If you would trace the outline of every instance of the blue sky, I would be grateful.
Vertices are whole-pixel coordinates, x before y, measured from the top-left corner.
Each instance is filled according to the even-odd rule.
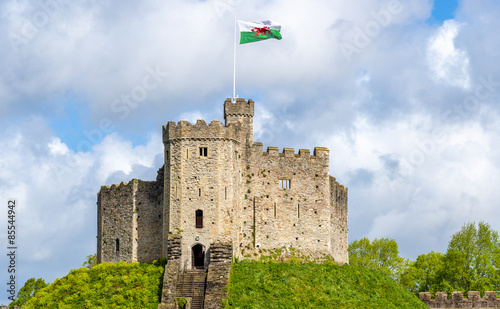
[[[82,265],[85,256],[96,252],[96,194],[101,186],[137,178],[153,180],[162,163],[161,126],[170,121],[223,120],[223,101],[232,94],[232,76],[234,16],[246,20],[275,20],[282,24],[283,39],[237,46],[237,94],[256,103],[254,140],[269,146],[301,148],[327,147],[331,150],[330,173],[349,188],[349,239],[389,237],[397,240],[402,255],[412,259],[431,250],[444,252],[451,236],[466,222],[484,220],[500,231],[497,209],[500,198],[496,185],[500,180],[500,111],[498,107],[500,68],[496,65],[500,43],[496,30],[500,27],[500,4],[495,0],[471,1],[358,0],[354,1],[269,1],[215,0],[201,1],[160,0],[92,2],[59,0],[4,0],[0,6],[0,116],[2,123],[0,167],[0,202],[12,197],[19,199],[19,286],[32,276],[51,281]],[[0,220],[0,245],[5,247],[6,220]],[[0,255],[0,265],[7,265],[5,255]],[[6,295],[0,294],[0,302],[6,303]],[[8,274],[0,269],[2,279]]]

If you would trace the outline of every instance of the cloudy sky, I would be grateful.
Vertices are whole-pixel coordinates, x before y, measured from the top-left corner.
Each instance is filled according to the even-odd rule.
[[[282,39],[237,46],[237,95],[255,101],[255,139],[267,146],[306,148],[325,146],[331,150],[330,173],[349,188],[349,239],[390,237],[397,240],[402,255],[412,259],[431,250],[445,252],[450,237],[466,222],[484,220],[500,231],[500,216],[496,210],[500,200],[500,110],[499,106],[500,70],[498,63],[500,16],[500,2],[493,0],[474,1],[416,0],[297,1],[283,0],[131,1],[5,0],[0,3],[0,152],[0,204],[0,246],[6,251],[7,199],[17,198],[19,286],[31,277],[41,277],[50,282],[81,266],[86,256],[96,252],[96,195],[101,186],[137,178],[153,180],[162,164],[161,126],[172,120],[223,119],[223,101],[232,94],[234,18],[252,21],[271,19],[282,24]],[[0,256],[0,278],[7,278],[7,259],[5,253]],[[6,303],[6,295],[2,291],[0,301]]]

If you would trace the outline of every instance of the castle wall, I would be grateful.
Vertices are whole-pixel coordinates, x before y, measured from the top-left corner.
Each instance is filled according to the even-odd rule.
[[[347,188],[339,184],[334,177],[330,176],[330,199],[334,211],[331,223],[332,236],[331,241],[332,255],[337,263],[342,263],[340,264],[348,263],[348,222],[347,220],[348,216],[347,212],[348,212],[347,202],[348,192]]]
[[[119,185],[106,186],[102,186],[98,194],[98,213],[101,213],[100,222],[101,230],[98,230],[98,243],[101,249],[98,255],[98,263],[103,262],[114,262],[125,261],[130,262],[134,261],[133,256],[133,245],[135,237],[133,230],[135,230],[135,220],[133,195],[137,185],[137,182],[132,181],[128,183],[123,182]],[[117,249],[117,239],[119,243]]]
[[[162,256],[162,235],[163,211],[162,198],[159,198],[162,194],[163,185],[157,181],[148,182],[139,180],[135,197],[137,219],[137,261],[143,263],[155,260]],[[161,180],[163,180],[163,175],[161,174]]]
[[[319,256],[332,253],[331,243],[332,233],[331,223],[334,213],[330,201],[329,164],[329,151],[325,148],[315,148],[315,153],[311,156],[309,150],[300,150],[297,155],[292,148],[285,148],[281,154],[276,147],[269,147],[267,152],[262,152],[262,143],[254,143],[248,158],[247,164],[242,170],[244,195],[241,222],[242,230],[240,243],[236,246],[237,255],[247,257],[254,245],[256,249],[271,249],[290,246],[310,255]],[[290,180],[290,189],[280,188],[280,180]]]
[[[158,197],[163,188],[158,181],[143,181],[134,179],[128,183],[123,182],[119,185],[103,186],[98,194],[98,213],[99,217],[98,230],[98,262],[114,262],[123,261],[132,262],[136,261],[143,262],[148,262],[161,257],[162,239],[161,235],[162,225],[162,203]]]
[[[464,298],[464,292],[452,292],[449,300],[447,292],[437,292],[435,299],[431,299],[431,293],[427,292],[419,293],[419,297],[425,304],[431,308],[452,308],[450,309],[459,308],[500,308],[500,300],[497,296],[497,291],[484,291],[484,298],[480,298],[480,293],[477,291],[467,291],[468,298]]]

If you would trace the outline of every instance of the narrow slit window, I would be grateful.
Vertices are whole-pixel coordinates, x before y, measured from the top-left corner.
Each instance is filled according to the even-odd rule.
[[[274,217],[276,217],[276,203],[274,203]]]
[[[119,252],[120,250],[119,238],[118,240],[117,238],[115,242],[116,244],[116,252]]]
[[[299,219],[300,217],[300,204],[298,204],[297,209],[297,213]]]
[[[189,151],[190,150],[186,149],[186,159],[189,159]]]
[[[199,195],[201,198],[201,188],[199,188]]]
[[[279,181],[279,185],[280,189],[290,189],[291,187],[291,180],[289,179],[280,179]]]
[[[227,187],[225,187],[225,199],[227,199]]]
[[[200,156],[203,157],[207,157],[208,155],[208,147],[200,147],[199,150]]]
[[[201,210],[196,210],[195,217],[196,215],[196,228],[203,228],[203,211]]]

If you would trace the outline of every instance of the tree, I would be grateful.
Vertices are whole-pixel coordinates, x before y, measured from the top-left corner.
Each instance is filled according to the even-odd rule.
[[[97,259],[96,254],[92,255],[89,255],[87,256],[85,262],[81,265],[88,268],[89,269],[95,265],[97,264]]]
[[[448,247],[444,260],[445,274],[444,279],[444,283],[447,289],[459,290],[466,291],[475,290],[483,292],[486,290],[497,290],[500,284],[499,276],[500,258],[500,245],[498,232],[492,230],[489,224],[480,221],[476,229],[476,224],[473,222],[464,225],[460,231],[453,235]]]
[[[9,304],[10,307],[15,306],[24,306],[28,300],[34,296],[39,290],[47,286],[46,282],[41,278],[37,279],[33,278],[29,278],[24,285],[19,291],[14,301]]]
[[[418,256],[415,262],[411,262],[410,265],[401,276],[400,283],[410,291],[416,294],[420,292],[433,292],[442,291],[444,288],[443,284],[444,268],[444,259],[445,255],[439,252],[432,251],[426,254],[422,254]]]
[[[372,268],[383,272],[398,281],[401,275],[409,265],[409,261],[399,256],[398,246],[395,240],[387,238],[375,239],[370,243],[370,239],[365,238],[351,242],[348,248],[349,260],[349,265],[362,266]]]

